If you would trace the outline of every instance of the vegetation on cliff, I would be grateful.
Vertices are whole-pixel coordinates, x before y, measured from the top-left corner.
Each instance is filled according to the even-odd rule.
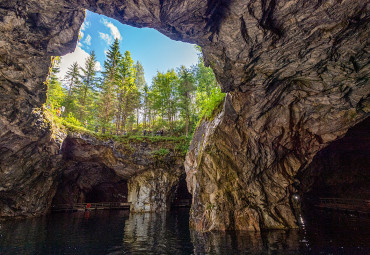
[[[144,70],[139,61],[134,64],[129,51],[121,52],[117,39],[111,46],[108,52],[103,71],[98,73],[95,68],[95,55],[93,51],[87,59],[84,67],[79,67],[77,63],[71,65],[64,80],[60,81],[57,77],[59,70],[58,65],[60,61],[58,57],[54,58],[53,64],[47,81],[48,87],[48,97],[45,107],[55,122],[65,127],[72,132],[88,133],[97,137],[108,136],[112,138],[119,137],[135,137],[139,139],[143,137],[153,137],[163,136],[178,137],[182,136],[191,137],[197,123],[204,116],[209,118],[214,110],[222,102],[225,95],[221,91],[211,68],[205,66],[199,46],[199,59],[198,64],[189,68],[182,66],[176,70],[172,69],[164,73],[158,72],[149,87],[144,78]]]

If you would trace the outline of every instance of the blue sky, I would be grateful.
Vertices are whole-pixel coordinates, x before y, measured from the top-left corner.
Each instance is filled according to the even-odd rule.
[[[127,50],[131,52],[131,56],[135,62],[139,60],[144,68],[146,82],[150,85],[153,77],[157,71],[165,72],[169,69],[178,67],[182,65],[189,67],[197,62],[197,52],[192,44],[185,43],[172,40],[155,30],[147,28],[137,28],[122,24],[113,19],[87,11],[86,19],[81,28],[81,38],[74,52],[66,55],[61,58],[61,71],[59,76],[63,78],[67,69],[74,61],[78,62],[80,66],[83,66],[85,60],[88,56],[91,50],[94,50],[98,61],[96,68],[101,71],[105,58],[105,54],[116,37],[120,40],[120,48],[122,53]]]

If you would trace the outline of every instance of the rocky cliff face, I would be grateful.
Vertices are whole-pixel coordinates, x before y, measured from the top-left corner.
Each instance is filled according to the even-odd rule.
[[[48,128],[43,128],[33,125],[38,119],[32,110],[45,102],[45,81],[51,56],[64,54],[73,50],[76,44],[79,29],[84,17],[83,8],[115,18],[124,23],[141,27],[152,27],[174,39],[196,43],[202,46],[206,62],[213,68],[223,90],[230,93],[225,101],[224,109],[211,120],[204,120],[198,129],[186,162],[187,178],[193,195],[192,221],[197,230],[281,228],[296,226],[290,207],[288,190],[296,175],[307,166],[317,152],[333,141],[344,135],[348,128],[369,116],[369,35],[370,1],[356,0],[331,1],[301,0],[238,0],[226,1],[172,0],[166,1],[136,0],[118,1],[107,0],[37,1],[33,0],[21,1],[0,1],[0,100],[0,137],[1,159],[0,180],[7,180],[0,183],[1,203],[9,205],[20,214],[43,211],[54,179],[47,181],[38,176],[46,169],[52,172],[54,168],[43,168],[41,159],[48,161],[56,153],[58,146]],[[36,184],[41,187],[37,197],[42,197],[42,207],[33,205],[39,201],[30,192]],[[8,215],[8,209],[1,209],[1,215]],[[25,196],[18,196],[20,188]]]
[[[184,173],[183,161],[185,156],[176,149],[176,144],[186,142],[186,140],[178,139],[174,141],[165,141],[158,137],[137,140],[125,138],[120,141],[97,139],[89,135],[72,134],[65,139],[61,151],[64,160],[60,161],[62,174],[53,204],[84,202],[127,202],[127,200],[132,203],[131,211],[135,212],[152,211],[165,211],[170,208],[171,196],[176,190],[180,175]],[[165,152],[159,155],[161,151]]]

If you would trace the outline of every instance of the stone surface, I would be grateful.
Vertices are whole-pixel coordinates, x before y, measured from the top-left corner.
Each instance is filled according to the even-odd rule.
[[[181,138],[175,141],[169,141],[145,139],[136,140],[122,139],[122,141],[106,140],[97,139],[89,135],[71,134],[64,141],[61,152],[63,156],[62,167],[62,176],[53,203],[58,204],[82,202],[127,202],[127,200],[132,203],[131,212],[152,211],[165,211],[169,209],[172,195],[176,190],[180,175],[184,173],[183,161],[185,155],[180,155],[176,149],[177,142],[182,142]],[[156,153],[161,149],[167,149],[168,153],[164,156]]]
[[[152,0],[101,1],[91,0],[48,1],[42,0],[0,1],[0,163],[0,187],[2,208],[8,208],[10,204],[20,214],[42,212],[50,196],[54,180],[46,181],[38,177],[42,171],[58,172],[52,167],[44,167],[40,160],[50,160],[57,152],[58,145],[48,128],[40,128],[33,125],[38,118],[33,114],[33,108],[41,106],[45,101],[45,81],[51,56],[64,54],[73,50],[77,42],[78,30],[83,20],[84,8],[115,18],[123,23],[141,27],[153,27],[173,39],[196,43],[202,46],[206,62],[213,68],[223,90],[230,93],[225,102],[224,109],[211,120],[204,120],[198,129],[186,162],[187,178],[194,197],[191,217],[193,226],[202,231],[217,229],[237,229],[284,228],[296,226],[289,204],[289,194],[296,175],[308,165],[316,153],[333,141],[343,136],[349,128],[369,116],[369,33],[370,5],[368,0],[319,1],[313,0],[234,0],[228,1],[170,0],[166,1]],[[37,183],[40,187],[36,197],[31,192]],[[1,215],[9,215],[9,209],[1,209]],[[20,188],[24,191],[25,199],[18,195]],[[35,207],[41,197],[45,198]]]
[[[147,171],[130,179],[128,183],[128,202],[131,202],[130,212],[154,212],[169,211],[171,207],[171,203],[175,198],[175,193],[180,177],[183,172],[183,169],[178,168],[171,170],[158,169],[151,171]],[[182,162],[180,164],[181,167]]]

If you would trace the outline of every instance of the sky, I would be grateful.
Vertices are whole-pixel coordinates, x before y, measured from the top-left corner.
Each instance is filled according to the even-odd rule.
[[[126,50],[130,51],[133,62],[140,61],[144,68],[146,82],[150,85],[154,76],[156,75],[157,71],[164,72],[172,68],[176,68],[182,65],[189,67],[197,63],[198,57],[194,45],[172,40],[155,30],[148,28],[137,28],[122,24],[114,19],[87,11],[85,20],[80,31],[80,39],[76,47],[74,52],[61,57],[59,78],[63,79],[68,68],[75,60],[80,66],[84,66],[85,60],[94,49],[97,59],[96,70],[102,71],[106,53],[116,37],[120,42],[120,48],[122,55]]]

